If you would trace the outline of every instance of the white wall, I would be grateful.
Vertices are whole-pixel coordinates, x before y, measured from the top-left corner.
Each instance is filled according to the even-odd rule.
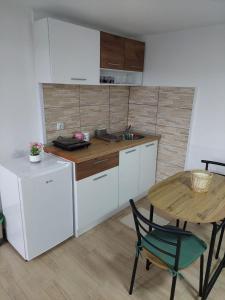
[[[189,145],[186,163],[187,168],[201,167],[200,159],[210,159],[219,160],[225,162],[225,25],[219,25],[183,31],[144,37],[146,44],[146,50],[144,80],[144,85],[181,86],[192,86],[197,87],[197,91],[192,119],[191,131],[189,141]]]
[[[32,12],[18,5],[12,4],[10,0],[0,2],[0,142],[0,160],[4,159],[8,156],[14,155],[19,151],[27,149],[30,141],[41,140],[41,134],[40,117],[34,77],[32,38]]]
[[[144,78],[144,84],[149,85],[194,86],[198,88],[193,115],[188,158],[187,159],[187,167],[199,167],[201,158],[217,159],[225,162],[225,58],[225,25],[220,25],[190,30],[145,37],[146,43],[146,60]],[[32,40],[32,13],[20,5],[12,4],[11,0],[1,1],[0,8],[0,134],[0,161],[9,155],[13,155],[18,151],[26,149],[30,141],[42,139],[39,108],[34,77]]]

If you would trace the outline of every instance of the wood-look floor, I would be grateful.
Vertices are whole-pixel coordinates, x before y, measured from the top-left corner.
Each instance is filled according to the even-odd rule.
[[[128,208],[80,237],[79,239],[72,238],[61,245],[37,258],[30,262],[25,262],[8,243],[0,247],[0,300],[62,300],[67,299],[84,300],[88,299],[99,300],[126,300],[124,299],[154,300],[169,299],[170,288],[171,284],[171,275],[166,271],[161,270],[153,266],[148,273],[145,269],[144,261],[140,260],[134,292],[132,296],[128,296],[128,290],[133,263],[134,253],[134,245],[136,238],[134,231],[119,221],[120,218],[129,213],[129,208]],[[188,300],[191,299],[198,299],[197,294],[199,268],[199,264],[196,263],[182,273],[186,279],[178,280],[176,294],[176,299]],[[208,299],[218,300],[225,299],[225,269],[216,284]],[[210,225],[188,225],[190,229],[207,241],[209,237],[211,228]],[[143,207],[147,207],[148,203],[145,199],[138,202]]]

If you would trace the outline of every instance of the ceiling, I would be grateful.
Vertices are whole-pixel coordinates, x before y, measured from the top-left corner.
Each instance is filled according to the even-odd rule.
[[[101,29],[130,36],[160,33],[165,32],[181,30],[196,27],[225,23],[225,0],[20,0],[30,7],[34,8],[35,18],[39,18],[47,15],[57,17],[63,19],[72,21],[79,24],[87,25],[94,28]]]

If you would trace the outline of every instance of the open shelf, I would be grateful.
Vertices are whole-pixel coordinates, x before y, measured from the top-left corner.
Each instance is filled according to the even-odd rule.
[[[109,85],[142,85],[143,74],[142,72],[138,72],[121,70],[105,69],[101,68],[100,71],[100,84]],[[105,78],[106,81],[108,80],[110,82],[101,82],[103,81],[101,80]],[[111,83],[109,79],[111,79],[112,82]]]

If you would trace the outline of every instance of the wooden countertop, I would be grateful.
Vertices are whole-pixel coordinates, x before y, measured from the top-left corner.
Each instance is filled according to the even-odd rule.
[[[88,148],[84,148],[79,150],[71,151],[66,151],[61,149],[54,146],[47,146],[44,148],[45,152],[54,154],[74,162],[79,163],[83,162],[116,152],[140,145],[150,142],[155,141],[160,139],[160,136],[156,136],[150,135],[152,136],[146,136],[142,139],[138,140],[131,140],[116,142],[108,142],[94,138],[91,140],[91,144]]]

